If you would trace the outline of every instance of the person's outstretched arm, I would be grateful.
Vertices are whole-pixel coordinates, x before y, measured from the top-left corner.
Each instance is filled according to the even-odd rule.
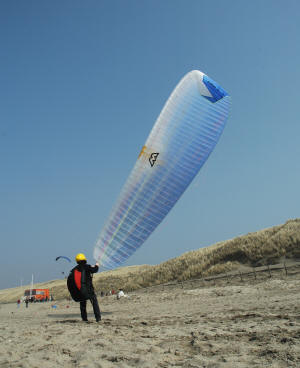
[[[91,273],[95,273],[98,272],[99,268],[99,264],[97,261],[96,264],[93,266],[89,266],[89,270]]]

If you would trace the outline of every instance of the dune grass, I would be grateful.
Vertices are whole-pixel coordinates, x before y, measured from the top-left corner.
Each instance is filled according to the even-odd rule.
[[[113,289],[118,290],[120,287],[127,291],[131,291],[172,281],[183,281],[199,277],[208,276],[231,271],[242,266],[249,266],[253,267],[263,265],[278,263],[284,259],[291,259],[300,258],[300,218],[288,221],[284,224],[244,235],[212,245],[208,247],[188,252],[178,257],[169,260],[158,265],[152,266],[147,265],[126,267],[100,273],[94,276],[94,283],[95,289],[98,293],[102,291],[106,292]],[[62,299],[69,296],[65,280],[55,280],[33,286],[36,288],[50,288],[53,296],[57,299]],[[30,286],[26,287],[0,290],[0,302],[9,302],[16,301]]]

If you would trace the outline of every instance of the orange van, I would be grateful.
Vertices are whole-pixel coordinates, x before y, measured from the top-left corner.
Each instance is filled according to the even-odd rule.
[[[34,301],[48,301],[50,300],[50,296],[49,289],[27,289],[29,290],[25,290],[24,297],[26,298],[30,298],[30,296],[32,297]]]

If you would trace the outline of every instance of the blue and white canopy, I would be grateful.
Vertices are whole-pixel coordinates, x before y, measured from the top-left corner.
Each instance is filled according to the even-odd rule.
[[[201,168],[214,148],[219,139],[227,120],[231,103],[231,99],[227,92],[214,81],[200,71],[195,70],[188,73],[179,83],[167,101],[138,157],[137,161],[125,184],[113,209],[95,245],[94,256],[101,266],[111,269],[119,266],[139,248],[161,222],[175,204]]]

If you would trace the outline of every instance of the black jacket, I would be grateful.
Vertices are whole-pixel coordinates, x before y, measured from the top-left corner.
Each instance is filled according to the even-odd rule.
[[[67,286],[70,293],[74,301],[83,301],[92,298],[95,294],[93,285],[92,280],[92,274],[97,272],[99,268],[98,266],[92,266],[81,261],[78,265],[71,270],[67,280]],[[81,286],[78,290],[75,279],[75,269],[81,273],[81,277],[80,282]]]
[[[84,268],[85,272],[86,280],[85,279],[88,294],[91,296],[94,294],[94,289],[92,281],[92,274],[98,272],[99,267],[95,265],[96,266],[92,266],[88,264],[80,263],[74,268],[81,272],[82,272]]]

